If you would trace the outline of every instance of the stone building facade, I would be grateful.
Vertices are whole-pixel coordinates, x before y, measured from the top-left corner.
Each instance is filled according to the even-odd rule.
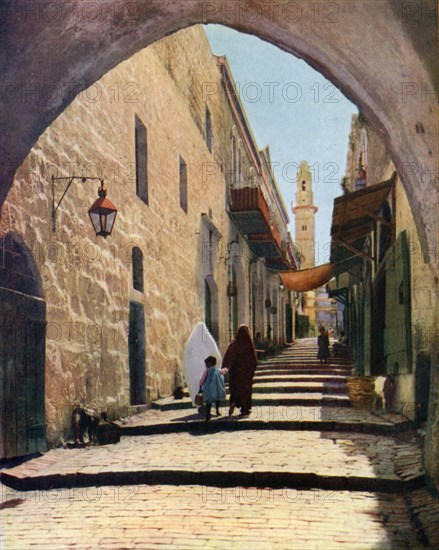
[[[395,402],[390,406],[427,427],[426,455],[430,472],[437,460],[439,449],[432,430],[437,420],[437,389],[439,385],[434,364],[438,341],[437,324],[437,299],[434,276],[426,263],[411,209],[401,181],[379,135],[361,114],[353,117],[347,163],[347,171],[343,183],[345,195],[336,200],[335,209],[346,199],[351,208],[356,207],[356,219],[345,225],[345,241],[354,242],[353,223],[358,227],[366,215],[373,221],[366,238],[359,239],[354,246],[360,243],[359,252],[362,256],[359,263],[351,268],[351,274],[344,274],[338,278],[338,295],[344,290],[342,297],[347,306],[349,337],[357,367],[362,374],[392,376],[396,382]],[[333,241],[333,258],[340,254],[340,248],[334,249]],[[333,226],[333,236],[339,231]]]
[[[235,89],[226,59],[212,56],[206,36],[200,27],[192,27],[146,48],[118,66],[77,97],[42,135],[15,175],[14,184],[0,210],[1,265],[0,269],[1,335],[3,345],[0,359],[4,421],[9,427],[0,444],[0,457],[24,455],[44,448],[46,440],[51,446],[70,435],[70,415],[75,402],[97,406],[112,418],[127,414],[134,407],[171,394],[181,378],[181,361],[186,340],[196,322],[205,320],[223,352],[241,322],[280,345],[291,338],[292,297],[281,287],[277,270],[298,267],[287,230],[288,216],[270,167],[269,149],[259,151]],[[74,180],[57,211],[53,232],[51,178],[74,176],[103,177],[110,200],[119,208],[112,235],[104,240],[95,236],[86,211],[96,198],[96,182]],[[55,180],[55,206],[61,198],[67,182]],[[12,311],[18,312],[15,325],[11,320]]]

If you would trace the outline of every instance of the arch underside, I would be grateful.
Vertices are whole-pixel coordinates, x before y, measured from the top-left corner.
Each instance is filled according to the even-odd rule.
[[[303,59],[336,85],[355,103],[379,132],[404,184],[413,212],[425,257],[434,266],[437,261],[434,253],[438,231],[436,190],[437,132],[437,107],[434,94],[437,8],[435,1],[425,0],[414,4],[387,0],[352,0],[348,2],[290,2],[286,0],[270,3],[257,0],[238,2],[183,0],[172,2],[153,0],[123,3],[117,0],[95,3],[87,8],[81,0],[58,4],[48,1],[19,0],[5,5],[0,17],[4,31],[3,45],[4,55],[0,64],[2,79],[2,133],[0,147],[2,174],[0,188],[0,204],[4,201],[16,171],[40,135],[77,95],[122,61],[157,40],[180,29],[199,23],[218,23],[258,36]]]

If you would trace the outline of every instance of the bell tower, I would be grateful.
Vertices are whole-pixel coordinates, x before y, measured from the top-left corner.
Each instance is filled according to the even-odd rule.
[[[295,242],[298,246],[303,258],[301,268],[307,268],[314,267],[315,263],[315,214],[318,210],[313,201],[312,178],[312,174],[307,161],[302,161],[297,173],[295,203],[292,209],[295,219]]]

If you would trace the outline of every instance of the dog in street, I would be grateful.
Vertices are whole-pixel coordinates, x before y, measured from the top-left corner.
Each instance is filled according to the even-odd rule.
[[[97,429],[102,416],[94,409],[78,405],[77,404],[73,410],[71,418],[72,422],[72,429],[76,444],[86,444],[84,437],[86,434],[89,444],[97,444]]]
[[[118,443],[120,440],[120,429],[118,425],[112,422],[108,421],[107,413],[103,412],[99,413],[96,409],[90,407],[86,407],[76,404],[73,410],[71,418],[72,428],[76,445],[84,445],[87,443],[94,445],[104,445]]]

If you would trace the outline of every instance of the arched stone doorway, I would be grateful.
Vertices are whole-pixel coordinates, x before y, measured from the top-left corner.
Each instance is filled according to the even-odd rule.
[[[435,0],[424,0],[414,3],[391,0],[336,2],[325,3],[283,0],[274,3],[255,0],[224,2],[220,0],[180,0],[173,2],[154,0],[125,3],[115,0],[89,5],[79,0],[56,4],[47,0],[18,0],[2,9],[0,22],[4,31],[4,54],[0,66],[3,77],[2,112],[3,127],[0,154],[0,163],[3,170],[0,189],[0,203],[4,200],[16,170],[40,135],[77,95],[122,61],[153,42],[180,29],[199,23],[219,23],[256,35],[305,60],[341,89],[363,112],[382,136],[405,187],[414,215],[426,259],[434,264],[437,233],[436,202],[429,197],[435,192],[436,168],[437,110],[435,86],[436,79],[437,7]]]
[[[29,455],[46,450],[45,427],[45,358],[46,310],[40,277],[30,250],[22,242],[17,235],[9,233],[0,238],[0,410],[0,459]]]

